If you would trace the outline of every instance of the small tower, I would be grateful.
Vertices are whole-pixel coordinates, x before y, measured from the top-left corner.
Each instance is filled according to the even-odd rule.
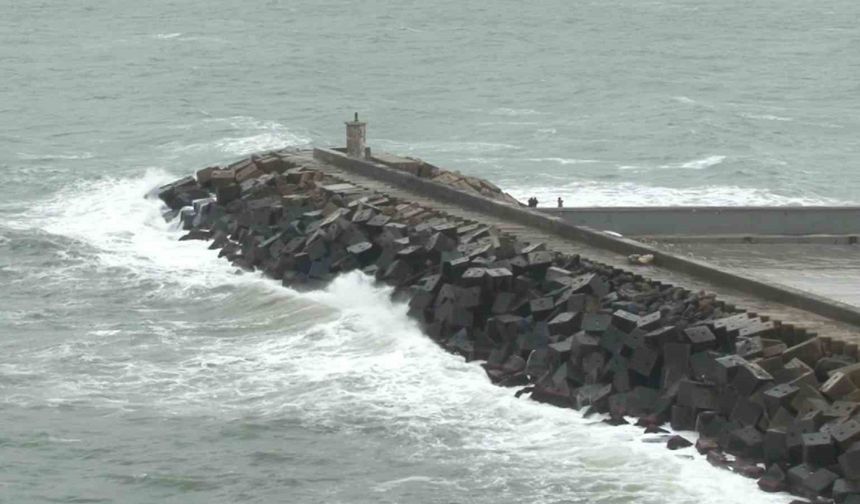
[[[366,142],[366,123],[358,121],[358,115],[356,111],[353,121],[346,122],[347,154],[349,157],[364,158],[366,150],[365,146]]]

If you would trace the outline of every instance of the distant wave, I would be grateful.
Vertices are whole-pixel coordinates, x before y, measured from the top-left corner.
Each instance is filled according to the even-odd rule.
[[[152,37],[157,39],[164,40],[178,38],[182,36],[182,33],[178,32],[174,32],[176,33],[162,33],[156,34]]]
[[[542,157],[540,158],[528,158],[524,160],[534,162],[547,162],[556,163],[562,165],[589,164],[601,162],[599,160],[587,159],[566,158],[556,157]]]
[[[722,163],[727,157],[723,155],[713,155],[703,158],[694,160],[681,164],[680,167],[686,169],[703,169],[718,165]]]
[[[416,153],[422,156],[428,156],[439,153],[467,154],[471,153],[475,154],[504,151],[521,150],[519,146],[504,143],[473,141],[461,142],[457,141],[419,142],[413,142],[405,143],[398,141],[382,139],[374,139],[373,145],[383,150],[408,154]]]
[[[494,115],[515,116],[523,116],[538,115],[542,114],[542,113],[533,109],[522,109],[508,108],[503,107],[494,109],[490,113]]]
[[[744,113],[739,114],[743,117],[751,119],[755,119],[771,121],[788,122],[794,121],[793,118],[774,115],[768,114],[760,114]]]
[[[36,160],[40,161],[59,160],[79,160],[92,159],[95,155],[90,152],[84,152],[80,153],[70,153],[54,154],[44,153],[40,154],[20,153],[17,154],[18,158],[24,160]]]
[[[208,142],[181,145],[171,144],[170,148],[178,152],[200,151],[215,150],[222,153],[239,156],[261,151],[290,146],[304,146],[310,144],[311,139],[293,131],[285,125],[275,121],[259,120],[255,118],[246,116],[236,116],[225,118],[212,118],[203,120],[199,127],[205,130],[214,130],[221,134],[225,129],[236,133]]]

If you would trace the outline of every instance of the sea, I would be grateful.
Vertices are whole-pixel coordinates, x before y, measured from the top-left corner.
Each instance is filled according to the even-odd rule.
[[[356,113],[368,123],[368,144],[375,150],[419,157],[439,166],[490,179],[517,198],[537,197],[543,206],[562,196],[567,206],[696,205],[850,205],[860,203],[860,3],[853,0],[535,0],[363,0],[104,0],[0,0],[0,487],[1,503],[690,503],[785,503],[789,496],[758,493],[754,481],[713,468],[692,449],[671,452],[633,426],[610,427],[576,412],[542,405],[490,384],[479,365],[446,353],[429,341],[383,287],[356,273],[338,278],[324,290],[298,293],[254,274],[239,274],[200,242],[176,242],[182,231],[162,218],[160,203],[143,197],[152,188],[200,169],[271,148],[344,145],[344,123]]]

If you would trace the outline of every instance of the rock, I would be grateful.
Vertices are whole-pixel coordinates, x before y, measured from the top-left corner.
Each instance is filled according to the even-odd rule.
[[[688,447],[693,445],[690,441],[679,435],[676,435],[669,438],[667,442],[667,448],[670,450],[676,450]]]
[[[757,482],[760,489],[766,492],[772,493],[785,491],[788,487],[786,474],[778,464],[771,464]]]

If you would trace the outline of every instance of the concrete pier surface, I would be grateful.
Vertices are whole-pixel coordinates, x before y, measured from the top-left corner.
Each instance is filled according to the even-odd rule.
[[[655,241],[655,246],[680,254],[689,255],[720,266],[729,268],[767,280],[780,283],[855,306],[860,307],[860,246],[844,244],[806,243],[737,243],[714,241]]]
[[[639,266],[629,264],[627,253],[617,251],[587,240],[573,239],[566,233],[556,233],[525,224],[507,217],[497,210],[497,206],[489,205],[487,211],[476,210],[460,203],[460,194],[446,195],[444,189],[424,190],[423,185],[414,183],[418,178],[371,161],[351,159],[341,152],[327,149],[318,149],[314,151],[302,150],[289,153],[286,158],[297,165],[308,166],[357,185],[443,211],[451,215],[492,225],[525,241],[545,243],[551,249],[566,253],[577,254],[614,267],[627,269],[661,282],[682,286],[691,290],[701,290],[718,293],[719,298],[740,308],[815,332],[821,335],[860,343],[860,323],[853,323],[854,307],[834,300],[822,299],[815,293],[809,293],[809,299],[847,313],[848,317],[824,316],[816,311],[801,308],[794,302],[781,302],[766,298],[741,287],[732,287],[730,279],[718,282],[708,278],[661,265]],[[541,213],[523,208],[510,208],[516,212]],[[734,271],[726,267],[724,271],[734,275]],[[807,293],[799,292],[801,299]],[[714,268],[721,269],[718,263]]]

